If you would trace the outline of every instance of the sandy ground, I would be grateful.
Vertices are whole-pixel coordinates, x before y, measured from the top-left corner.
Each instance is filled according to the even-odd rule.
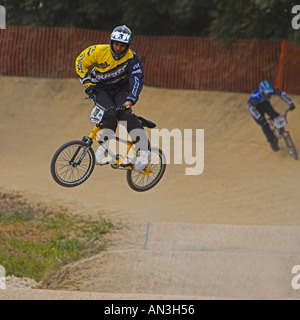
[[[299,193],[300,179],[300,162],[293,159],[285,148],[284,142],[280,141],[280,151],[276,153],[271,150],[259,128],[252,119],[247,109],[248,94],[170,90],[145,87],[138,103],[134,108],[134,112],[156,122],[159,129],[180,129],[184,139],[184,129],[192,129],[194,153],[196,146],[196,129],[204,129],[204,172],[198,175],[186,175],[186,168],[193,168],[196,164],[174,164],[174,155],[171,147],[171,161],[161,182],[149,192],[137,193],[128,187],[123,171],[113,170],[109,167],[96,167],[90,179],[80,186],[68,189],[57,185],[51,177],[49,167],[51,158],[56,149],[66,141],[77,139],[89,134],[92,127],[89,117],[92,103],[85,100],[82,85],[76,80],[61,80],[7,77],[0,77],[0,118],[1,152],[0,163],[1,173],[0,188],[7,190],[20,191],[33,200],[46,202],[51,206],[65,206],[77,213],[85,215],[102,214],[114,221],[128,226],[128,229],[115,236],[116,250],[144,250],[148,224],[170,223],[176,225],[218,225],[253,226],[253,238],[258,226],[270,228],[279,227],[285,230],[289,227],[300,227]],[[295,144],[300,153],[300,130],[298,125],[300,116],[300,96],[291,95],[297,109],[289,114],[288,126]],[[198,290],[181,292],[176,289],[172,294],[190,296],[221,296],[222,291]],[[279,112],[285,111],[285,104],[274,97],[273,102]],[[198,260],[188,255],[189,248],[185,247],[185,259]],[[122,289],[116,287],[117,292],[126,292],[126,282]],[[215,229],[209,235],[218,235],[220,231]],[[238,290],[234,290],[234,296],[239,297]],[[228,290],[222,294],[230,298]],[[188,147],[189,143],[183,143],[183,149]],[[230,235],[226,235],[226,241],[230,240]],[[295,297],[294,292],[286,296]],[[207,259],[203,256],[198,263]],[[297,254],[292,248],[290,254]],[[131,293],[138,292],[132,287]],[[104,258],[109,259],[109,252]],[[172,292],[161,292],[168,295]],[[93,287],[90,291],[98,291]],[[255,258],[249,256],[246,260]],[[292,259],[297,265],[297,259]],[[287,265],[288,270],[293,266]],[[174,239],[174,235],[168,239]]]

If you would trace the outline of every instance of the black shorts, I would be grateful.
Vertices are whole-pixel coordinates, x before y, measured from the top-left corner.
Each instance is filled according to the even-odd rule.
[[[131,108],[124,111],[117,111],[116,108],[117,106],[121,106],[126,100],[128,95],[128,87],[111,88],[104,88],[96,86],[96,102],[103,107],[107,109],[111,107],[114,107],[108,111],[102,121],[102,126],[103,130],[108,129],[116,131],[119,120],[123,124],[125,124],[128,132],[131,136],[132,140],[136,145],[137,141],[140,144],[139,149],[143,150],[143,149],[147,150],[150,144],[145,130],[141,122],[133,112]],[[141,130],[134,130],[139,129]]]
[[[264,116],[265,114],[269,115],[272,119],[279,116],[280,114],[274,110],[274,109],[270,103],[269,101],[265,101],[258,104],[257,103],[256,110],[262,115],[260,116]]]

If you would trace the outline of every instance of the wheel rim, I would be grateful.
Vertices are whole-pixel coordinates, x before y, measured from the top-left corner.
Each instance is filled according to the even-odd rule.
[[[151,154],[151,158],[150,162],[148,166],[150,172],[148,174],[144,174],[137,172],[133,170],[131,172],[131,180],[134,186],[135,186],[141,189],[148,188],[149,186],[154,184],[159,178],[162,172],[162,156],[157,152],[153,152],[152,150]]]
[[[286,134],[284,138],[285,139],[286,145],[288,149],[291,156],[295,159],[297,159],[298,158],[297,153],[297,152],[291,138],[289,134]]]
[[[80,150],[74,160],[75,164],[79,159],[86,147],[79,145],[73,145],[64,149],[58,156],[56,160],[55,167],[55,171],[57,176],[59,180],[65,183],[71,184],[75,184],[85,178],[91,169],[92,159],[91,155],[89,150],[79,165],[73,165],[70,161],[79,146]]]

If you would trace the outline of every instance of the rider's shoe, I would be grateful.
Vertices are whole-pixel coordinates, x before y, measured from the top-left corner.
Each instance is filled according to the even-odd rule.
[[[98,164],[102,164],[103,159],[107,156],[107,150],[109,143],[108,141],[106,142],[99,146],[100,147],[96,150],[95,155],[96,161]]]
[[[272,142],[270,142],[270,145],[273,151],[278,151],[280,149],[278,145],[278,140],[276,139]]]
[[[148,164],[150,152],[148,150],[146,151],[140,150],[135,162],[135,171],[143,171]]]

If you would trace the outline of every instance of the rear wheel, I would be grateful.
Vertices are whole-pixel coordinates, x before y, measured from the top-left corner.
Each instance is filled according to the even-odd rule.
[[[285,132],[284,136],[283,137],[286,145],[288,149],[290,154],[294,159],[298,159],[298,157],[296,149],[294,144],[289,133],[290,132]]]
[[[160,181],[163,176],[165,172],[166,166],[166,157],[161,149],[155,147],[151,147],[150,151],[149,162],[148,166],[144,170],[143,172],[139,172],[132,170],[127,170],[127,174],[126,176],[128,185],[134,190],[139,192],[146,191],[152,188]]]
[[[53,178],[56,182],[62,186],[67,187],[74,187],[79,185],[86,181],[90,176],[95,166],[95,157],[93,149],[84,142],[79,140],[73,140],[75,141],[70,141],[61,146],[55,153],[51,161],[50,168],[51,173]]]

